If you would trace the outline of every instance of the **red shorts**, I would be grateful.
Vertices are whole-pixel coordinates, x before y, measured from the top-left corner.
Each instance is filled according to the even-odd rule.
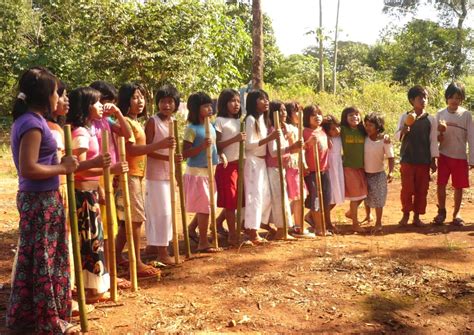
[[[440,154],[438,161],[438,166],[437,185],[447,185],[451,174],[452,186],[456,189],[469,188],[469,172],[467,160],[463,159],[457,159],[445,156]]]
[[[218,164],[216,168],[215,177],[216,182],[217,198],[217,207],[232,210],[237,210],[237,199],[238,195],[237,191],[238,175],[238,161],[228,163],[227,167],[224,168],[223,164]],[[242,206],[244,206],[244,196],[242,199],[243,203]]]

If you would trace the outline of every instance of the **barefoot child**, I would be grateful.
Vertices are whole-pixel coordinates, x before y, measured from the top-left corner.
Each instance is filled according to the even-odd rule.
[[[376,220],[374,232],[378,232],[382,231],[382,216],[387,196],[387,183],[392,182],[392,174],[394,167],[394,155],[392,143],[388,144],[378,135],[384,133],[384,118],[377,114],[372,113],[365,116],[364,121],[365,128],[367,135],[364,146],[364,168],[366,173],[368,189],[368,194],[366,200],[366,207],[371,208],[375,208],[376,214]],[[388,159],[389,171],[387,176],[385,172],[384,159],[386,156]]]
[[[246,210],[245,211],[245,226],[249,240],[255,244],[265,243],[265,239],[260,238],[257,232],[260,227],[261,223],[268,225],[271,209],[270,188],[265,159],[266,155],[267,143],[277,138],[282,131],[274,131],[268,135],[267,125],[264,114],[268,113],[269,109],[269,103],[268,94],[262,90],[252,90],[247,96],[246,102],[247,114],[245,118],[245,126],[246,140],[245,151],[246,159],[244,169],[244,183]]]
[[[173,119],[172,115],[177,112],[180,102],[180,96],[176,88],[170,85],[164,85],[157,90],[156,95],[156,104],[158,112],[147,121],[145,127],[146,147],[143,140],[135,144],[131,143],[126,147],[130,154],[137,152],[142,152],[147,153],[146,168],[145,214],[146,214],[145,228],[147,239],[147,253],[152,254],[158,254],[157,260],[165,264],[175,264],[168,253],[168,248],[169,242],[172,238],[172,222],[170,188],[170,182],[176,182],[169,179],[169,148],[175,146],[176,142],[174,138],[169,137],[169,131],[170,123]],[[176,164],[181,164],[181,159],[176,159]],[[134,151],[141,148],[145,151]]]
[[[305,141],[305,159],[308,166],[308,173],[305,177],[305,181],[309,194],[305,202],[305,206],[310,209],[310,213],[312,220],[315,224],[315,234],[319,235],[323,235],[322,216],[321,211],[324,210],[324,214],[326,219],[326,227],[328,231],[332,231],[332,225],[330,221],[330,216],[329,203],[331,191],[331,183],[328,172],[328,139],[326,134],[323,130],[321,126],[323,119],[322,112],[318,105],[309,105],[304,108],[303,113],[303,122],[304,128],[303,133],[303,137]],[[320,176],[323,198],[323,209],[321,209],[316,175],[317,169],[314,152],[315,144],[318,151],[319,159]]]
[[[217,139],[217,148],[223,162],[217,165],[216,172],[217,206],[223,208],[229,231],[228,238],[228,242],[230,246],[236,246],[238,239],[236,232],[236,225],[237,191],[239,156],[239,146],[241,141],[245,141],[245,132],[240,132],[240,119],[241,115],[240,100],[240,96],[238,92],[232,89],[225,89],[220,94],[217,102],[218,110],[215,126]]]
[[[409,89],[408,94],[408,99],[413,109],[400,117],[395,137],[402,142],[400,151],[401,194],[400,192],[403,216],[399,223],[401,227],[408,224],[410,212],[414,211],[413,221],[413,225],[420,227],[425,226],[419,216],[425,213],[427,203],[427,199],[430,177],[430,167],[432,172],[436,171],[436,159],[439,155],[437,141],[437,129],[436,120],[425,111],[428,100],[428,93],[424,87],[417,85]]]
[[[439,150],[437,187],[438,209],[438,215],[434,218],[433,223],[438,225],[442,225],[446,218],[446,187],[451,174],[452,185],[454,189],[454,208],[452,216],[452,224],[458,226],[464,226],[464,221],[459,214],[463,195],[463,189],[469,187],[469,167],[474,169],[474,127],[471,114],[468,110],[464,109],[461,105],[465,98],[465,89],[463,84],[454,82],[447,87],[445,92],[445,96],[447,107],[437,113],[436,118],[440,128],[439,143]],[[469,159],[466,153],[466,143],[469,147]]]
[[[6,326],[20,333],[77,333],[79,328],[68,323],[71,311],[71,289],[69,277],[70,273],[64,208],[59,191],[59,175],[74,172],[79,165],[75,157],[64,157],[58,164],[57,145],[44,117],[48,112],[56,109],[58,103],[57,78],[45,68],[35,67],[24,72],[19,81],[19,93],[13,107],[13,121],[11,136],[11,148],[19,179],[19,188],[17,198],[17,206],[20,215],[17,260],[13,273],[10,297],[6,313]]]
[[[197,217],[199,233],[199,242],[197,251],[202,252],[217,252],[220,251],[210,246],[207,235],[208,233],[210,205],[209,180],[207,162],[206,149],[211,146],[212,152],[212,161],[213,165],[217,165],[218,161],[217,150],[215,143],[216,135],[214,127],[210,126],[210,139],[206,138],[204,120],[212,115],[212,100],[206,93],[200,92],[189,95],[187,103],[187,107],[189,111],[188,118],[188,125],[185,131],[183,141],[183,158],[187,159],[187,167],[183,179],[185,191],[186,212],[197,213]]]

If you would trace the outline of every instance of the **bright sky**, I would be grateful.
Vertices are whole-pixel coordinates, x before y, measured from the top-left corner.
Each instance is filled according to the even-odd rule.
[[[263,11],[271,18],[278,45],[281,51],[286,55],[297,53],[301,53],[304,48],[316,44],[315,35],[306,35],[307,31],[314,30],[319,24],[319,0],[262,0]],[[339,40],[348,40],[374,44],[378,38],[380,31],[390,23],[406,23],[408,19],[400,20],[382,13],[383,0],[340,0],[339,27]],[[334,39],[337,5],[337,0],[323,0],[322,6],[324,33]],[[425,9],[417,17],[421,18],[434,17],[434,11]]]

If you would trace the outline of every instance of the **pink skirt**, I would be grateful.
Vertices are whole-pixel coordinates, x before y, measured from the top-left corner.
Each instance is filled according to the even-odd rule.
[[[286,175],[287,191],[289,200],[292,201],[296,200],[301,199],[299,185],[300,187],[299,176],[299,170],[294,168],[287,168],[286,171]]]
[[[237,210],[238,186],[238,162],[231,162],[224,168],[223,164],[217,165],[215,175],[217,195],[217,207],[223,208],[231,210]],[[243,202],[243,208],[244,206],[244,198],[242,198]]]
[[[345,199],[352,201],[356,201],[361,200],[366,198],[368,193],[367,182],[365,172],[363,168],[359,169],[347,167],[344,167],[343,170],[344,170],[345,192]]]
[[[210,214],[210,200],[209,183],[208,172],[207,168],[187,167],[186,171],[183,177],[184,188],[185,196],[185,202],[186,212],[191,213],[195,213]]]

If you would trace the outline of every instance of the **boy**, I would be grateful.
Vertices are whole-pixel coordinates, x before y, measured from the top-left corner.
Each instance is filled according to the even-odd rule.
[[[437,132],[436,120],[425,111],[428,100],[428,93],[424,87],[417,85],[408,90],[408,100],[413,107],[412,111],[402,114],[399,121],[395,137],[401,141],[400,160],[401,166],[400,168],[402,185],[401,190],[401,198],[403,217],[399,222],[400,226],[405,226],[408,224],[410,211],[414,212],[413,220],[412,224],[420,228],[425,224],[420,220],[419,216],[425,214],[430,176],[430,167],[432,172],[436,172],[436,158],[438,157]]]
[[[438,135],[440,156],[438,162],[437,190],[438,206],[438,213],[432,223],[436,225],[442,225],[446,218],[446,188],[450,174],[454,190],[454,207],[452,224],[458,226],[464,226],[464,221],[459,215],[463,192],[463,188],[468,188],[469,184],[468,161],[466,153],[466,143],[469,143],[469,164],[470,168],[474,168],[474,128],[470,112],[460,106],[465,98],[465,89],[463,84],[454,82],[447,87],[445,92],[445,96],[447,107],[437,113],[436,119],[439,124],[439,128],[440,134]]]

